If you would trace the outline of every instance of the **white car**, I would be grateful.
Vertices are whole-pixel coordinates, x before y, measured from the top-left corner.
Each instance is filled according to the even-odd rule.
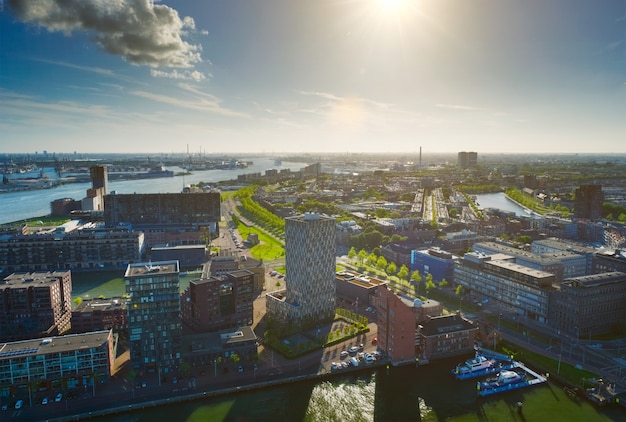
[[[58,393],[55,399],[55,402],[60,402],[62,399],[63,395],[62,393]]]
[[[344,358],[348,356],[348,352],[344,350],[344,352],[343,350],[340,354],[341,358]]]
[[[19,409],[21,408],[23,404],[23,400],[19,399],[21,400],[17,400],[17,402],[15,404],[15,409]]]
[[[41,404],[44,405],[48,404],[48,399],[46,396],[44,399],[43,397]]]
[[[353,354],[357,353],[358,349],[358,347],[357,346],[353,346],[348,349],[349,353]]]

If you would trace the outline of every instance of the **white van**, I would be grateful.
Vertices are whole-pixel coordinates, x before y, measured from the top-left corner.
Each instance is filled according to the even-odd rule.
[[[358,367],[359,365],[359,363],[356,357],[352,357],[350,360],[350,364],[355,367]]]

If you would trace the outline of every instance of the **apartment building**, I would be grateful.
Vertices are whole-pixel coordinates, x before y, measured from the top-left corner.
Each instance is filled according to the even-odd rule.
[[[130,341],[130,357],[133,367],[140,370],[155,371],[166,374],[178,367],[181,357],[182,320],[180,316],[179,265],[177,261],[162,261],[149,263],[137,263],[128,265],[125,275],[126,292],[129,297],[127,304]]]
[[[94,223],[80,224],[77,220],[73,220],[70,225],[50,231],[32,234],[9,234],[0,236],[0,267],[6,272],[16,272],[70,270],[122,269],[126,267],[129,262],[140,262],[144,247],[144,233],[120,228],[110,229]]]
[[[323,321],[332,320],[335,314],[336,303],[335,268],[335,219],[315,213],[306,213],[302,215],[286,218],[285,225],[286,275],[287,273],[286,289],[266,295],[267,301],[267,310],[269,314],[280,319],[298,324],[313,325]]]
[[[15,397],[27,401],[29,396],[29,387],[35,391],[53,391],[57,392],[78,388],[92,388],[94,384],[108,381],[111,376],[115,357],[112,331],[106,330],[75,335],[57,336],[12,342],[0,343],[0,397]]]
[[[63,334],[70,330],[72,302],[72,283],[70,271],[56,271],[53,272],[15,273],[6,277],[0,281],[0,341],[12,341]]]

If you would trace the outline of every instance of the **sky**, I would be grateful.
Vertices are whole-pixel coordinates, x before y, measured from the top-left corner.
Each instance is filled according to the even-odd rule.
[[[626,0],[194,0],[0,0],[0,153],[64,152],[175,153],[294,153],[423,152],[536,153],[626,153]]]

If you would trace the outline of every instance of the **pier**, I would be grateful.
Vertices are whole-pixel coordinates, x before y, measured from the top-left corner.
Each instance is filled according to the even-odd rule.
[[[491,386],[484,382],[477,382],[477,395],[483,397],[488,396],[504,392],[511,391],[543,383],[547,381],[547,377],[540,374],[525,366],[523,363],[514,361],[512,365],[512,368],[522,370],[528,376],[532,376],[532,379],[519,382],[495,386]]]

